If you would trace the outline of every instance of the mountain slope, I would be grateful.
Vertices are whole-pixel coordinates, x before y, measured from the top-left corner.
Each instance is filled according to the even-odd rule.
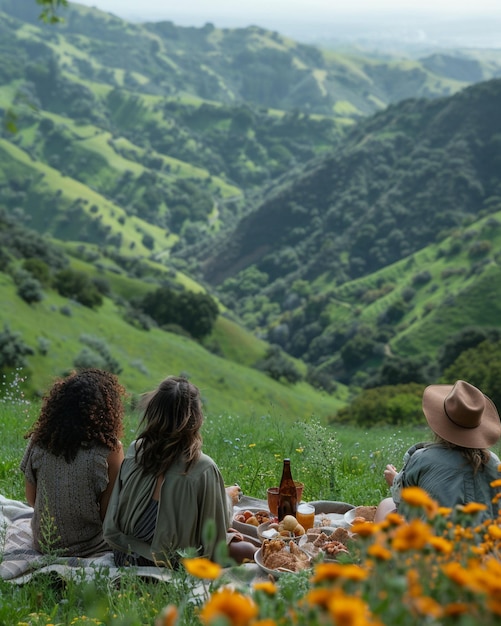
[[[496,324],[496,307],[489,307],[496,295],[501,196],[501,80],[475,85],[450,98],[428,101],[408,100],[357,124],[337,151],[308,163],[297,175],[282,178],[257,209],[243,218],[234,230],[210,250],[202,249],[198,258],[205,269],[205,279],[217,287],[222,299],[252,327],[293,355],[347,382],[351,377],[381,363],[390,346],[396,354],[422,357],[437,352],[445,337],[470,324]],[[445,256],[450,264],[434,271],[423,281],[431,292],[418,307],[413,299],[420,282],[418,252],[432,247],[436,241],[444,244],[434,254]],[[461,293],[463,286],[471,295],[477,291],[478,312],[466,314]],[[442,289],[453,280],[458,296],[447,298]],[[392,277],[393,268],[410,266],[406,274]],[[480,287],[486,267],[495,274]],[[458,253],[463,253],[462,265],[455,268]],[[493,312],[488,318],[480,311]]]
[[[140,92],[167,96],[189,94],[202,98],[227,104],[246,102],[259,106],[347,117],[366,115],[404,98],[448,95],[469,84],[501,75],[501,58],[489,56],[484,61],[478,50],[473,58],[465,52],[417,61],[401,60],[388,61],[327,51],[293,41],[277,33],[253,26],[243,29],[219,29],[208,23],[203,28],[179,27],[168,21],[156,23],[131,24],[112,15],[72,3],[64,13],[65,23],[52,30],[45,29],[45,39],[53,46],[61,36],[66,40],[64,57],[68,70],[84,78],[128,87]],[[37,8],[31,0],[0,0],[0,10],[26,23],[22,30],[25,36],[32,36],[39,25]]]
[[[216,284],[253,263],[272,280],[285,277],[292,269],[278,262],[279,255],[294,248],[294,277],[311,279],[326,271],[330,272],[333,280],[340,281],[369,273],[423,247],[436,235],[458,226],[464,219],[492,209],[500,193],[501,119],[498,113],[501,101],[501,79],[470,87],[453,97],[429,102],[412,100],[395,105],[357,125],[337,151],[308,163],[300,174],[282,178],[258,208],[243,219],[221,244],[220,249],[205,262],[205,278]]]

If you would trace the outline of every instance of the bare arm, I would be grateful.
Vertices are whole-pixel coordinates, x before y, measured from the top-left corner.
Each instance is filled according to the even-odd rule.
[[[108,468],[108,477],[109,481],[106,489],[102,492],[100,500],[100,512],[101,520],[104,520],[107,509],[113,488],[120,469],[121,464],[124,458],[124,453],[121,443],[119,449],[110,452],[107,458]]]
[[[25,492],[27,503],[32,507],[34,507],[35,503],[36,495],[36,485],[30,482],[26,479],[25,480]]]

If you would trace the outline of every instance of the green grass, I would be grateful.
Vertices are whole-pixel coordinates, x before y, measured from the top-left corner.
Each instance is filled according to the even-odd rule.
[[[84,334],[96,336],[106,343],[113,358],[117,359],[123,369],[121,380],[131,392],[140,393],[154,386],[167,375],[185,373],[201,389],[207,408],[217,413],[228,411],[245,415],[263,415],[275,411],[281,413],[286,421],[315,415],[325,421],[346,402],[341,396],[329,396],[315,390],[305,383],[292,386],[278,383],[260,372],[245,365],[213,354],[197,343],[185,337],[155,329],[144,331],[126,324],[113,301],[106,299],[98,312],[68,301],[50,290],[42,302],[31,307],[17,296],[10,277],[0,273],[0,291],[3,303],[0,313],[0,326],[9,325],[12,331],[19,332],[24,342],[35,349],[36,353],[28,358],[29,388],[40,393],[50,384],[54,377],[71,368],[74,359],[84,346],[78,339]],[[226,329],[247,342],[247,346],[252,346],[252,335],[225,324]],[[44,356],[38,352],[39,337],[49,342],[48,354]],[[247,348],[249,354],[261,352],[261,345],[258,341],[255,348]],[[61,313],[62,306],[69,306],[72,313],[70,317]],[[235,348],[230,356],[238,360],[239,354]],[[224,328],[218,331],[221,338]]]
[[[258,416],[257,405],[252,414],[206,411],[207,416],[203,427],[204,451],[214,458],[221,470],[226,484],[240,483],[245,494],[265,499],[266,487],[278,484],[284,456],[291,457],[294,478],[305,483],[304,499],[333,499],[359,504],[372,504],[388,492],[381,474],[385,463],[392,462],[398,465],[406,448],[423,434],[413,429],[403,429],[395,433],[385,429],[368,432],[347,426],[337,429],[320,424],[317,420],[285,415],[277,409],[267,416]],[[194,624],[196,603],[186,603],[194,583],[182,570],[170,584],[150,584],[131,576],[123,576],[118,590],[111,586],[106,574],[97,572],[93,584],[77,579],[58,586],[49,578],[38,576],[22,587],[0,580],[0,623],[36,626],[94,623],[109,626],[140,626],[154,623],[155,618],[168,603],[181,607],[181,625]],[[0,404],[0,419],[3,425],[0,446],[0,491],[5,497],[24,501],[24,480],[18,468],[26,443],[23,436],[36,418],[39,406],[38,402],[25,404],[19,385],[8,385],[6,398]],[[123,442],[126,446],[137,434],[138,415],[129,411],[126,416],[126,427]]]

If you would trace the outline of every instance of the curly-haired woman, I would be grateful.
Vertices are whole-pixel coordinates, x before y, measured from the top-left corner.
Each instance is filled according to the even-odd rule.
[[[227,533],[231,508],[227,499],[231,492],[226,490],[220,471],[214,461],[202,451],[201,429],[204,417],[198,388],[186,379],[172,376],[162,381],[156,390],[143,395],[140,407],[143,411],[142,431],[127,452],[114,488],[104,523],[104,536],[115,551],[115,564],[159,565],[176,567],[182,549],[194,548],[200,556],[214,558],[216,547],[221,542],[230,541],[229,554],[238,561],[251,557],[257,548],[237,535]],[[212,533],[207,529],[212,523]]]
[[[103,537],[102,526],[112,489],[124,455],[121,442],[124,408],[122,400],[125,391],[114,374],[98,369],[87,369],[57,380],[44,398],[38,419],[26,436],[30,439],[20,465],[25,477],[26,497],[29,504],[34,507],[32,523],[34,547],[42,553],[59,552],[67,556],[91,556],[110,550]]]

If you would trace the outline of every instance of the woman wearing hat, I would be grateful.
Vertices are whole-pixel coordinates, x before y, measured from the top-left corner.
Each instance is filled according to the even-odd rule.
[[[423,395],[422,407],[429,426],[435,435],[435,442],[415,445],[407,453],[403,469],[398,474],[392,465],[388,465],[385,471],[385,477],[392,491],[392,497],[383,501],[378,508],[376,519],[382,519],[385,514],[399,506],[401,487],[420,486],[443,507],[452,507],[472,502],[485,504],[487,508],[481,515],[481,519],[497,518],[499,505],[495,497],[500,490],[491,486],[492,481],[500,478],[499,468],[500,460],[490,449],[501,437],[501,422],[494,403],[476,387],[460,379],[453,385],[431,385],[426,388]]]

